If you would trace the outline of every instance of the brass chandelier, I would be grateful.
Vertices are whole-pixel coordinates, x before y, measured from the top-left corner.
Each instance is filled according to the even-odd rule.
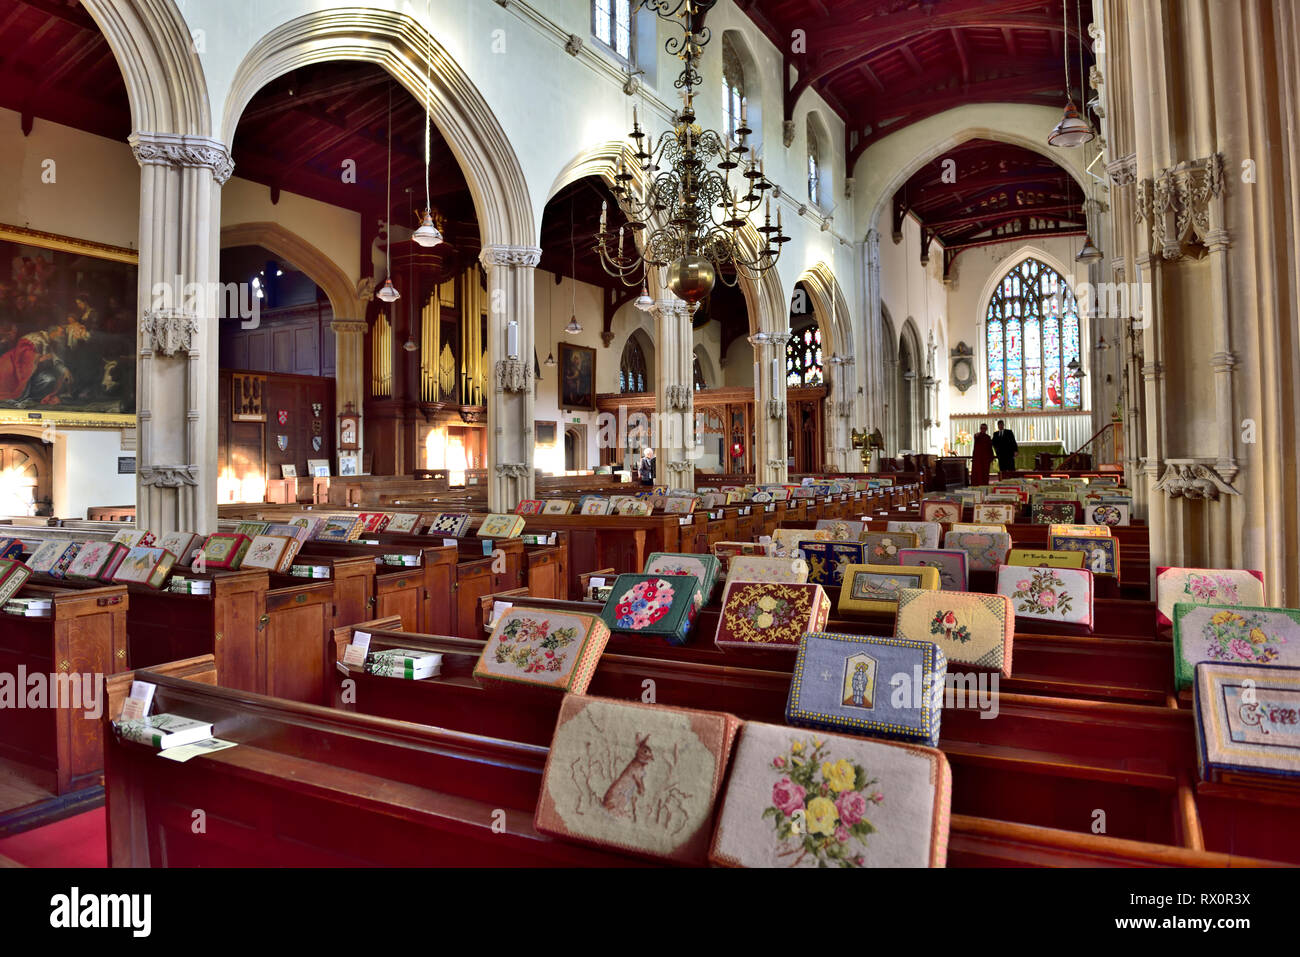
[[[627,221],[615,234],[607,229],[607,207],[603,202],[596,248],[605,271],[630,286],[645,282],[650,268],[667,268],[667,286],[677,297],[689,303],[693,312],[710,293],[718,276],[734,287],[742,276],[755,281],[776,264],[787,237],[782,232],[780,208],[773,225],[770,198],[763,195],[774,187],[746,144],[750,131],[742,114],[733,140],[712,130],[701,130],[692,107],[696,89],[702,82],[698,64],[712,33],[699,23],[717,0],[638,0],[633,9],[649,9],[683,32],[668,39],[664,48],[685,63],[675,84],[685,102],[672,129],[662,133],[657,146],[641,128],[633,109],[632,153],[647,186],[639,191],[635,176],[622,160],[611,191]],[[762,246],[750,252],[742,240],[742,232],[766,200],[763,225],[756,227]],[[733,184],[732,172],[740,169]]]

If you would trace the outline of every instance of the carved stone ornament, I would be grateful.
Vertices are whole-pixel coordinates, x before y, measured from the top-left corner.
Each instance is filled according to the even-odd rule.
[[[1154,487],[1155,491],[1163,491],[1172,498],[1184,498],[1190,500],[1217,500],[1221,494],[1240,495],[1239,491],[1234,487],[1210,465],[1190,459],[1182,460],[1166,460],[1164,473]]]
[[[1106,170],[1113,184],[1119,187],[1127,186],[1133,184],[1136,179],[1136,153],[1131,153],[1106,165]]]
[[[162,356],[173,356],[179,353],[189,353],[194,347],[198,331],[198,321],[195,316],[175,309],[147,310],[140,319],[140,329],[146,338],[146,349]]]
[[[496,466],[496,471],[499,476],[520,480],[525,479],[532,473],[533,469],[530,465],[523,463],[501,463]]]
[[[786,462],[779,460],[768,460],[767,467],[771,469],[779,469],[787,465]]]
[[[233,172],[234,166],[228,147],[219,140],[199,136],[144,132],[131,133],[128,141],[140,166],[152,165],[176,168],[207,168],[211,170],[215,181],[219,184],[226,184]]]
[[[1138,223],[1147,223],[1150,229],[1152,252],[1158,250],[1165,260],[1177,260],[1183,256],[1185,246],[1194,242],[1205,244],[1226,239],[1222,232],[1222,203],[1224,182],[1222,154],[1216,153],[1203,159],[1183,162],[1159,172],[1151,179],[1138,184],[1135,207],[1135,218]]]
[[[511,392],[523,392],[528,388],[532,370],[523,361],[516,359],[503,359],[496,362],[495,373],[497,386],[500,391]]]
[[[541,249],[537,247],[525,246],[516,246],[498,244],[485,246],[480,253],[480,261],[485,268],[490,269],[495,266],[518,267],[535,267],[539,264],[541,257]]]
[[[835,410],[838,415],[842,417],[850,417],[853,412],[853,403],[850,401],[842,401],[836,404]]]
[[[604,347],[610,347],[615,338],[615,333],[611,330],[603,330],[601,333],[601,337]]]
[[[783,122],[783,143],[786,148],[791,147],[795,138],[796,125],[793,120],[787,120]]]
[[[681,460],[668,463],[668,470],[671,472],[680,473],[685,472],[691,469],[694,465],[688,460]]]
[[[684,386],[680,385],[670,385],[665,388],[664,396],[667,410],[672,411],[685,411],[690,409],[692,405],[693,391]]]
[[[570,34],[565,45],[565,51],[572,56],[577,56],[583,47],[583,39],[575,34]]]
[[[784,418],[786,414],[786,407],[785,403],[775,399],[769,399],[767,405],[768,417],[773,420],[778,420]]]
[[[373,276],[360,278],[357,283],[356,287],[356,291],[358,298],[361,302],[367,302],[375,299],[375,280]]]
[[[177,488],[184,486],[198,486],[197,469],[193,466],[153,466],[138,469],[138,480],[139,484],[152,487]]]

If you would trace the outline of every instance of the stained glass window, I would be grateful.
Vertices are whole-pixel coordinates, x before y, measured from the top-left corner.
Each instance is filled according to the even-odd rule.
[[[821,332],[819,326],[813,325],[793,332],[787,346],[786,362],[787,372],[787,386],[793,388],[821,385],[823,381],[823,365]]]
[[[619,376],[619,392],[624,393],[643,393],[648,391],[648,381],[646,361],[643,351],[635,338],[629,338],[622,352]]]
[[[1033,258],[1020,262],[1003,277],[990,300],[985,319],[989,410],[1003,411],[1080,409],[1082,405],[1080,381],[1069,376],[1071,362],[1080,360],[1080,328],[1076,302],[1067,281],[1051,267]]]
[[[631,61],[632,27],[631,0],[593,0],[593,32],[597,39],[624,60]]]

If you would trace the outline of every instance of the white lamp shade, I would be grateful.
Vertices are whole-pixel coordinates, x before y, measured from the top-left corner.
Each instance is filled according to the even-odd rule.
[[[1095,262],[1103,258],[1103,254],[1093,243],[1089,235],[1085,235],[1085,242],[1076,256],[1076,262],[1087,263]]]
[[[1089,123],[1081,117],[1073,103],[1069,102],[1065,107],[1062,119],[1048,136],[1048,145],[1060,148],[1073,148],[1081,146],[1095,138],[1095,133]]]
[[[390,279],[386,279],[382,287],[376,294],[377,298],[385,302],[394,302],[400,298],[400,294],[393,285]]]
[[[412,236],[413,241],[424,247],[433,247],[445,241],[442,235],[433,222],[430,214],[426,212],[422,222]]]
[[[574,315],[565,327],[564,331],[569,334],[578,334],[582,332],[582,327]]]

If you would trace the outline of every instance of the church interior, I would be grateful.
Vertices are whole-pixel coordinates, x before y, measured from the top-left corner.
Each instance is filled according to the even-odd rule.
[[[0,867],[1215,867],[1300,865],[1300,497],[1293,425],[1299,418],[1300,10],[1289,0],[387,0],[338,5],[300,0],[0,0],[0,856]]]

